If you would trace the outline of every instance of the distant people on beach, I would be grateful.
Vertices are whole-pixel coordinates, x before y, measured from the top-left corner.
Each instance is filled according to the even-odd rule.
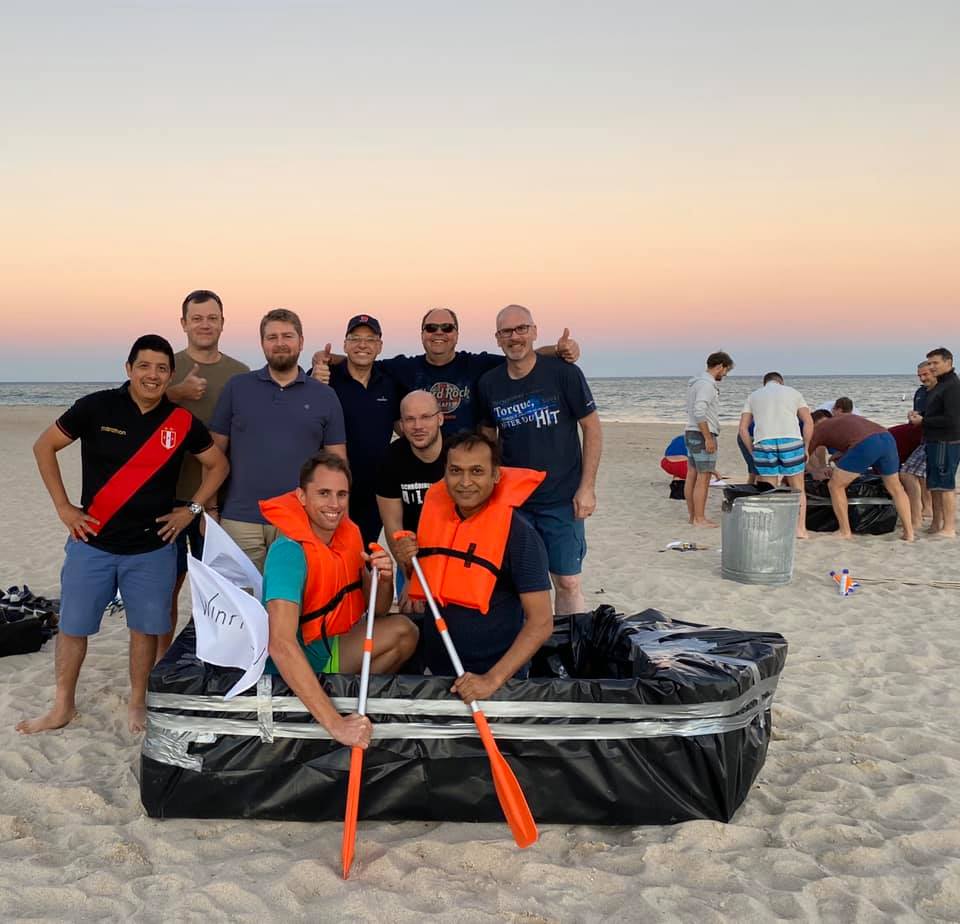
[[[909,425],[918,443],[901,463],[900,477],[910,501],[912,521],[915,529],[920,529],[925,516],[932,516],[932,503],[926,480],[927,457],[926,445],[923,440],[922,417],[925,410],[929,393],[938,383],[927,359],[917,365],[917,374],[920,384],[914,393],[912,411],[908,416]]]
[[[150,333],[135,340],[126,362],[127,381],[118,388],[96,392],[78,400],[40,436],[33,447],[40,475],[68,534],[62,571],[60,621],[56,645],[56,692],[53,706],[45,715],[18,723],[16,730],[27,735],[68,725],[76,713],[76,687],[90,636],[98,633],[106,607],[120,592],[130,635],[128,725],[131,732],[143,731],[146,717],[145,698],[148,675],[154,664],[159,637],[170,633],[172,592],[176,581],[177,539],[213,501],[230,468],[204,424],[189,411],[172,403],[165,394],[175,369],[174,351],[165,338]],[[56,455],[79,438],[81,445],[82,490],[79,507],[70,502]],[[185,506],[175,504],[182,460],[187,451],[195,456],[201,468],[201,481]]]
[[[806,499],[804,488],[804,470],[814,425],[809,408],[800,392],[784,384],[783,377],[777,372],[768,372],[763,379],[763,385],[747,397],[740,419],[739,437],[753,458],[758,481],[777,485],[782,477],[793,490],[800,492],[800,507],[797,531],[798,538],[807,538],[805,525]],[[751,436],[751,424],[756,426]]]
[[[900,464],[895,441],[892,435],[881,425],[855,414],[843,412],[834,417],[826,410],[817,410],[811,415],[815,424],[809,447],[808,467],[815,478],[828,478],[832,506],[839,525],[839,537],[847,539],[852,537],[848,512],[846,489],[849,484],[872,469],[880,476],[894,503],[902,525],[903,539],[913,542],[914,534],[909,502],[898,477]],[[829,447],[836,468],[828,470],[824,456]]]
[[[700,527],[715,527],[719,525],[706,517],[705,510],[709,486],[712,476],[716,473],[719,429],[719,383],[734,367],[734,361],[727,352],[719,351],[707,356],[706,371],[688,381],[686,405],[687,424],[684,436],[688,457],[688,469],[685,485],[685,494],[690,524]]]
[[[218,399],[227,381],[235,375],[249,372],[249,366],[219,351],[219,343],[224,325],[222,300],[211,290],[197,290],[188,294],[182,302],[180,323],[187,340],[186,348],[175,355],[175,368],[166,394],[169,400],[185,408],[206,425],[210,423]],[[170,631],[161,636],[158,642],[157,661],[161,658],[172,642],[178,623],[178,597],[187,572],[187,553],[200,559],[203,545],[202,516],[198,516],[179,534],[177,542],[177,578],[172,598]],[[177,487],[177,505],[184,507],[196,492],[201,480],[201,469],[194,456],[185,454]],[[219,497],[214,497],[204,511],[219,520]]]
[[[956,538],[956,475],[960,457],[960,382],[953,366],[953,354],[946,347],[939,347],[927,353],[930,370],[938,382],[927,395],[923,413],[912,411],[910,417],[911,422],[921,422],[926,446],[927,466],[926,478],[932,501],[932,518],[930,534]]]

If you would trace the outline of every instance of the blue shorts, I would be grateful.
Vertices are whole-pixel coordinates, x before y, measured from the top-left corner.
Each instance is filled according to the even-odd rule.
[[[203,537],[201,531],[201,522],[203,518],[203,513],[194,517],[190,524],[176,538],[177,560],[177,579],[187,573],[187,566],[188,544],[189,544],[189,552],[195,559],[201,559],[203,547]],[[176,501],[173,509],[187,505],[185,501]]]
[[[584,520],[575,518],[572,503],[534,510],[524,507],[523,512],[541,537],[547,550],[549,572],[563,577],[581,574],[583,560],[587,550]]]
[[[683,433],[688,457],[688,465],[691,470],[695,469],[698,473],[715,472],[717,456],[716,452],[712,453],[707,452],[705,448],[705,438],[702,432],[698,430],[688,430]]]
[[[954,491],[956,487],[956,475],[960,458],[960,441],[951,442],[926,442],[927,458],[927,488],[931,491]]]
[[[887,431],[872,434],[850,448],[836,463],[837,469],[860,475],[866,474],[871,467],[882,477],[896,475],[900,468],[899,456],[894,437]]]
[[[102,551],[82,541],[70,538],[65,547],[66,556],[61,572],[60,630],[68,635],[82,637],[98,633],[104,611],[119,590],[123,600],[128,628],[144,634],[160,635],[171,630],[171,601],[176,575],[176,549],[172,544],[148,553],[123,555]]]
[[[793,476],[802,473],[805,467],[805,453],[803,441],[792,438],[772,438],[755,443],[753,456],[758,474],[763,477]]]
[[[754,458],[748,450],[742,438],[738,433],[737,441],[738,447],[747,466],[748,472],[751,475],[757,475],[758,473],[757,469],[754,463]]]

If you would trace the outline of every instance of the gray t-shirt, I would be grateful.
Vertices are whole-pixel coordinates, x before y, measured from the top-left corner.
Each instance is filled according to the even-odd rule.
[[[221,352],[219,360],[214,363],[198,363],[184,350],[175,354],[175,369],[170,384],[176,385],[182,382],[195,365],[200,365],[198,376],[207,380],[207,387],[204,396],[198,400],[182,399],[176,403],[188,410],[198,419],[206,424],[210,422],[218,399],[227,381],[235,375],[249,372],[249,366]],[[184,458],[177,486],[177,499],[187,501],[191,500],[198,490],[202,476],[201,466],[193,455],[187,454]]]
[[[293,490],[298,485],[300,467],[308,458],[326,446],[346,443],[341,405],[333,389],[307,376],[301,369],[296,380],[285,386],[277,385],[265,367],[231,378],[224,387],[210,423],[210,431],[229,437],[228,455],[231,465],[230,480],[221,514],[224,518],[251,523],[266,523],[259,510],[258,502]]]
[[[715,435],[719,434],[719,390],[718,383],[708,372],[704,371],[700,375],[689,380],[686,404],[688,430],[698,430],[701,422],[706,422],[711,433]]]

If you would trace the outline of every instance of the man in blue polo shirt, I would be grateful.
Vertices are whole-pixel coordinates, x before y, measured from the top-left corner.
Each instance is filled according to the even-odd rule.
[[[307,376],[297,363],[304,343],[300,317],[286,309],[273,309],[260,322],[260,336],[267,364],[261,369],[233,377],[225,385],[209,425],[215,443],[228,454],[232,471],[221,513],[222,526],[259,569],[263,568],[266,552],[278,531],[262,517],[258,501],[285,493],[296,488],[302,461],[324,448],[346,458],[344,421],[339,400],[331,388]]]
[[[344,344],[347,362],[331,367],[329,384],[337,394],[343,409],[347,444],[347,455],[352,477],[348,517],[360,528],[365,547],[378,539],[382,524],[376,498],[376,475],[379,462],[390,443],[399,414],[398,387],[394,380],[384,372],[376,360],[382,349],[382,332],[379,320],[363,313],[350,319],[347,325]]]

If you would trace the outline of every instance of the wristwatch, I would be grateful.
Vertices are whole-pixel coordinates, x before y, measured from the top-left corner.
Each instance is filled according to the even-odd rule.
[[[203,512],[203,506],[193,501],[187,504],[187,508],[193,516],[197,516]]]

